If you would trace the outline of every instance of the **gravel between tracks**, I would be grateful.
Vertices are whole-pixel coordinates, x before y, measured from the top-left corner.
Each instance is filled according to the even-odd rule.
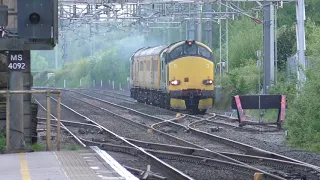
[[[159,128],[157,129],[172,135],[193,143],[203,147],[205,147],[211,150],[219,152],[241,153],[244,153],[240,150],[238,150],[232,147],[230,147],[218,142],[216,142],[213,140],[209,140],[209,139],[186,132],[185,129],[181,128],[178,128],[167,125],[166,125]]]
[[[163,159],[163,161],[177,168],[186,174],[192,177],[197,180],[201,180],[220,179],[246,179],[250,178],[248,176],[233,172],[234,171],[220,169],[213,167],[202,165],[190,163],[181,163],[181,161]]]
[[[281,154],[301,161],[320,166],[320,154],[307,151],[300,150],[289,147],[285,144],[284,134],[275,133],[271,132],[265,132],[261,134],[251,134],[247,133],[247,135],[243,135],[242,136],[243,132],[235,131],[229,132],[231,131],[225,132],[218,132],[217,135],[230,139],[241,142],[269,151]],[[170,114],[171,118],[177,113],[170,111],[153,106],[149,106],[140,103],[136,103],[120,102],[119,104],[139,111],[144,112],[148,114],[160,116],[166,114]],[[94,93],[89,93],[93,96],[113,102],[118,104],[117,102],[112,101],[112,99],[102,95],[94,95]],[[218,111],[210,109],[209,108],[208,113],[217,113],[224,114],[224,111]],[[250,118],[250,120],[256,120],[258,119]]]
[[[149,163],[143,159],[137,156],[132,156],[134,155],[119,152],[109,151],[105,151],[111,156],[118,162],[122,165],[128,166],[134,168],[136,168],[140,170],[146,171],[147,169],[147,165],[149,165]],[[151,172],[153,172],[153,173],[161,176],[166,177],[166,176],[160,173],[159,172],[161,171],[156,168],[152,166],[151,167]]]
[[[226,152],[241,153],[243,152],[241,151],[236,149],[225,145],[221,143],[218,143],[213,140],[210,140],[202,137],[187,133],[183,128],[179,128],[167,126],[165,126],[160,129],[159,129],[166,133],[168,133],[172,135],[183,139],[189,142],[205,147],[214,151]],[[105,105],[102,105],[106,103],[102,103],[98,102],[98,103],[100,107],[104,107]],[[94,93],[92,93],[92,96],[94,96]],[[114,107],[110,107],[113,109],[114,109]],[[74,94],[76,93],[72,93],[70,94]],[[108,106],[110,106],[111,105],[106,105]]]
[[[65,120],[79,122],[86,122],[83,117],[80,116],[66,108],[61,105],[60,106],[60,118],[61,120]],[[57,102],[52,99],[50,99],[50,103],[51,109],[50,107],[51,112],[50,112],[53,116],[57,117]],[[34,96],[39,102],[43,107],[47,109],[46,100],[46,98],[40,95],[34,95]],[[46,117],[46,114],[43,114],[45,115],[41,117]],[[39,109],[43,109],[40,107],[39,105]],[[54,97],[53,95],[52,97]]]
[[[84,96],[74,93],[69,93],[69,94],[78,98],[84,101],[89,103],[94,104],[100,107],[108,110],[114,113],[119,114],[123,117],[128,118],[132,120],[141,124],[143,124],[149,127],[151,127],[152,124],[159,122],[159,121],[152,118],[150,118],[133,113],[128,110],[123,109],[100,101],[92,99],[92,98]]]
[[[155,116],[166,119],[171,119],[175,117],[177,113],[172,111],[149,105],[139,103],[135,102],[127,102],[120,99],[116,99],[111,97],[100,94],[87,90],[81,90],[82,93],[98,98],[115,103],[129,108],[134,109],[141,112]]]
[[[61,150],[70,150],[74,148],[82,148],[78,144],[70,134],[63,130],[61,132]],[[46,131],[39,131],[37,135],[38,138],[37,143],[38,144],[43,147],[46,147]],[[52,150],[57,150],[57,131],[56,127],[52,126],[51,129],[51,134],[53,138],[51,141],[52,143]],[[46,116],[46,111],[39,107],[38,110],[38,117],[42,117],[45,118]],[[46,126],[47,125],[38,123],[37,128],[38,129],[46,129]]]
[[[71,98],[66,95],[62,95],[63,99],[62,98],[62,103],[70,107],[83,115],[84,115],[100,124],[110,130],[119,135],[123,137],[128,138],[145,141],[148,142],[153,142],[167,144],[177,144],[159,135],[148,133],[146,129],[142,128],[140,128],[130,125],[119,118],[115,117],[104,111],[93,107],[88,105],[84,105],[84,103],[78,100]]]
[[[261,133],[263,134],[252,134],[234,131],[231,133],[226,130],[227,131],[217,132],[216,131],[217,135],[248,144],[262,149],[276,153],[302,161],[308,163],[318,166],[320,166],[320,155],[319,153],[315,153],[308,151],[301,150],[290,147],[286,144],[284,132],[279,133],[265,132]],[[214,111],[221,114],[223,114],[222,111]],[[249,120],[253,120],[257,121],[257,119],[252,118]]]

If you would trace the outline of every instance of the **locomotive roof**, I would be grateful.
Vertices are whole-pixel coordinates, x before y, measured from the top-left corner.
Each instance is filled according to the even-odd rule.
[[[185,41],[180,41],[173,43],[169,45],[163,45],[151,47],[145,47],[140,49],[134,53],[133,57],[144,56],[159,55],[164,49],[168,48],[168,52],[169,52],[178,46],[179,46],[185,43],[187,41],[183,40]],[[206,48],[207,49],[211,52],[213,51],[206,45],[200,42],[196,41],[195,42],[195,43]]]
[[[181,41],[173,43],[170,45],[169,44],[168,51],[169,52],[170,52],[177,47],[187,42],[186,41],[185,39],[184,41]],[[206,45],[200,42],[196,41],[194,41],[195,43],[201,46],[202,46],[211,52],[213,51]],[[187,40],[187,41],[191,41],[189,40]]]
[[[141,56],[145,56],[156,55],[160,53],[161,51],[167,47],[166,45],[163,45],[159,46],[151,47],[143,48],[137,51],[134,55],[134,57]]]

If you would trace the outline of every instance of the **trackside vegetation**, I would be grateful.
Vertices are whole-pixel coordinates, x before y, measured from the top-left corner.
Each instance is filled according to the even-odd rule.
[[[0,152],[3,152],[6,144],[6,140],[4,135],[2,134],[0,134]]]

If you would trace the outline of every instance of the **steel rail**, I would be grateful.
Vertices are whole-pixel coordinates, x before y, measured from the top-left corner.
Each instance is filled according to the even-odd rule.
[[[60,120],[60,122],[62,125],[63,126],[62,129],[66,131],[83,147],[85,148],[89,145],[83,142],[87,141],[86,140],[82,138],[77,136],[70,131],[66,126],[74,126],[79,127],[88,126],[92,128],[96,128],[99,130],[104,130],[98,126],[97,125],[79,122],[70,121],[64,120]],[[122,166],[124,167],[129,171],[130,171],[139,176],[143,176],[144,179],[150,178],[162,180],[166,179],[167,178],[154,174],[155,173],[146,172],[136,169],[126,166]],[[40,102],[35,99],[35,100],[46,112],[46,109],[42,106]],[[50,114],[53,118],[55,118],[54,115]],[[58,125],[51,124],[51,126],[56,126]],[[56,121],[55,119],[51,119],[51,121]],[[44,118],[38,118],[42,120]]]
[[[206,132],[200,131],[189,126],[193,125],[191,124],[190,124],[186,127],[177,123],[175,123],[171,121],[167,121],[164,123],[167,123],[171,125],[182,127],[182,128],[186,128],[193,133],[200,136],[222,142],[227,145],[246,151],[247,153],[264,157],[273,158],[280,159],[278,160],[290,161],[302,164],[306,166],[306,168],[311,169],[316,174],[320,174],[320,168],[314,165],[313,165],[294,159],[278,154],[274,153],[251,146],[248,145],[243,143],[238,142],[218,136],[210,134]],[[69,91],[83,95],[96,100],[122,108],[139,114],[148,117],[154,118],[158,120],[162,120],[163,122],[163,119],[143,113],[130,108],[129,108],[119,105],[91,96],[72,90],[67,90]],[[169,136],[173,137],[174,136],[169,135]],[[225,154],[229,154],[227,153],[223,152]],[[122,116],[119,117],[123,118]],[[162,133],[164,132],[159,131]]]
[[[153,143],[147,143],[142,141],[132,140],[127,138],[127,140],[135,144],[140,147],[147,149],[151,149],[164,151],[173,152],[184,154],[212,158],[221,158],[220,153],[221,154],[225,155],[223,160],[228,160],[228,157],[230,161],[230,162],[237,163],[239,162],[233,160],[235,159],[239,161],[244,163],[241,164],[243,165],[248,165],[252,167],[254,167],[254,166],[247,164],[249,163],[263,165],[270,167],[277,168],[281,167],[284,169],[288,169],[291,171],[293,170],[298,172],[299,173],[303,172],[304,174],[308,175],[309,172],[314,171],[313,169],[307,168],[302,164],[290,161],[281,160],[270,158],[265,157],[248,155],[231,153],[227,153],[219,152],[220,154],[209,151],[205,150],[201,148],[194,148],[184,147],[172,145]],[[317,175],[316,178],[319,178],[319,175]],[[261,169],[257,169],[257,171],[259,170]],[[232,159],[230,159],[231,156]]]
[[[285,179],[281,177],[267,172],[248,165],[246,164],[240,164],[233,162],[222,160],[214,159],[211,157],[202,157],[197,155],[187,154],[179,152],[173,152],[164,150],[152,149],[144,148],[146,151],[156,155],[156,156],[162,158],[160,159],[165,159],[176,160],[204,165],[218,167],[224,167],[225,169],[232,170],[236,169],[243,170],[239,172],[247,171],[251,171],[250,175],[254,176],[254,173],[260,172],[264,174],[264,178],[271,179],[279,179],[283,180]],[[113,151],[131,154],[132,155],[137,155],[138,153],[134,148],[127,146],[110,144],[106,143],[100,143],[91,141],[87,141],[85,142],[89,145],[93,145],[98,146],[102,149],[109,151]],[[168,145],[163,145],[166,146]]]
[[[264,130],[260,128],[261,129],[257,129],[249,127],[241,127],[234,125],[222,122],[218,122],[206,119],[202,119],[204,120],[199,120],[195,122],[193,122],[193,126],[194,128],[200,125],[207,124],[212,124],[220,126],[222,126],[234,129],[238,131],[245,131],[249,132],[247,131],[254,132],[279,132],[279,130],[274,127],[274,129],[270,130],[272,129],[268,130],[269,129]]]
[[[235,141],[222,137],[207,133],[207,132],[200,131],[192,127],[192,123],[188,125],[188,127],[187,128],[184,126],[174,122],[165,120],[162,119],[162,120],[163,121],[158,124],[167,123],[176,126],[178,126],[190,130],[192,134],[193,133],[206,138],[211,139],[222,142],[224,144],[228,145],[232,147],[235,147],[241,150],[243,150],[249,154],[256,155],[264,157],[272,158],[281,160],[294,162],[296,163],[303,164],[307,167],[305,168],[313,169],[314,173],[316,174],[320,174],[320,168],[317,166],[307,163],[279,154],[268,151],[255,147],[239,142]],[[130,108],[129,108],[113,103],[107,101],[91,96],[81,93],[72,90],[72,92],[78,93],[83,95],[97,100],[103,102],[122,108],[140,114],[145,115],[145,116],[161,120],[160,118],[143,113]],[[198,121],[194,122],[195,123]],[[229,153],[224,153],[227,154]]]
[[[91,90],[95,91],[96,94],[98,94],[110,97],[115,98],[126,101],[131,102],[137,102],[137,101],[131,98],[132,99],[125,99],[128,98],[129,98],[131,97],[124,94],[118,93],[117,93],[109,91],[102,90],[96,89],[86,89],[82,88],[81,90]],[[101,92],[98,91],[104,91],[104,92],[113,94],[122,96],[127,97],[125,98],[119,97],[114,96],[109,94],[105,94]]]
[[[141,124],[130,119],[122,116],[106,109],[100,107],[87,102],[77,98],[73,97],[74,98],[93,107],[106,112],[113,115],[114,116],[119,118],[125,122],[136,127],[145,129],[146,130],[153,131],[151,132],[159,135],[164,136],[170,140],[178,144],[191,147],[196,147],[198,146],[192,143],[191,143],[179,138],[177,138],[171,135],[155,129],[151,129],[151,128],[143,124]],[[82,115],[65,105],[66,104],[61,103],[61,105],[72,111],[77,114],[80,115]],[[51,97],[54,101],[56,101],[55,99]]]
[[[66,129],[66,127],[60,120],[60,126],[64,129],[70,134],[73,136],[73,137],[81,146],[86,147],[86,145],[78,138],[77,137],[77,136],[72,133],[67,127]],[[48,110],[35,98],[34,99],[40,107],[46,111]],[[53,119],[54,118],[55,121],[58,122],[56,117],[50,113],[50,115]]]
[[[204,148],[203,152],[206,152],[206,154],[209,154],[213,157],[219,157],[228,161],[235,163],[240,164],[244,166],[248,166],[248,165],[240,161],[238,161],[236,160],[221,154],[212,151],[208,149]],[[107,111],[115,116],[117,116],[121,118],[125,119],[125,118],[107,110],[103,108],[93,105],[82,100],[78,99],[79,100],[94,107]],[[260,169],[250,166],[248,167],[253,168],[258,172],[269,173]],[[138,142],[143,142],[141,141],[128,139],[127,138],[128,142],[132,142],[134,144]],[[76,111],[72,109],[65,105],[66,104],[61,103],[61,105],[67,108],[76,113],[77,113]],[[198,148],[203,149],[203,147],[193,144],[192,145]],[[169,121],[173,121],[178,119],[176,118],[169,120]],[[154,144],[149,142],[148,142],[144,144]],[[186,141],[182,140],[183,142],[187,142],[189,144],[192,144]],[[160,132],[162,135],[167,133]],[[182,139],[175,137],[172,138],[180,139],[179,141]],[[157,117],[155,117],[160,120],[162,119]],[[136,145],[140,147],[141,143],[140,144]],[[153,129],[153,131],[158,131],[155,129]],[[82,139],[82,141],[87,141],[83,139]],[[162,121],[159,123],[163,122],[163,118]],[[51,99],[55,100],[54,98]],[[167,123],[168,121],[168,120],[166,121]],[[149,116],[151,115],[146,115]],[[180,117],[181,118],[184,116]],[[170,134],[169,136],[171,137]],[[77,91],[76,93],[78,93]],[[73,98],[75,98],[74,96]],[[154,117],[153,115],[152,117]],[[136,123],[135,121],[134,123]],[[148,126],[147,128],[149,128]],[[271,174],[270,176],[272,176]]]
[[[106,132],[111,135],[117,139],[121,140],[127,144],[131,146],[135,149],[135,151],[139,152],[140,157],[148,160],[151,164],[164,172],[164,174],[165,174],[174,179],[180,180],[189,179],[194,179],[180,171],[168,164],[160,160],[160,159],[153,155],[149,153],[143,149],[131,143],[124,138],[116,134],[97,123],[89,118],[75,111],[69,107],[61,103],[61,105],[74,112],[85,119],[93,124],[94,124],[102,129]],[[84,141],[84,139],[80,138],[77,139],[81,140]],[[55,99],[51,97],[53,99],[56,101]]]
[[[220,117],[223,118],[228,119],[232,122],[238,122],[238,119],[233,117],[229,117],[225,115],[217,114],[216,113],[216,117]],[[266,125],[262,125],[264,126],[272,128],[277,128],[277,126],[276,125],[268,124],[264,124]],[[246,120],[251,123],[255,123],[257,122],[250,120]],[[256,126],[263,126],[261,125],[253,125]]]
[[[268,174],[266,171],[259,169],[247,164],[248,163],[258,164],[277,168],[281,167],[283,168],[290,169],[294,168],[301,172],[306,172],[305,166],[297,163],[274,159],[256,156],[245,155],[241,154],[227,153],[220,153],[226,156],[222,159],[221,155],[216,153],[197,148],[192,148],[172,145],[146,142],[127,138],[125,139],[134,144],[146,150],[163,151],[182,154],[186,155],[190,155],[205,158],[203,157],[210,158],[220,158],[224,161],[226,161],[247,166],[261,173]],[[66,126],[80,127],[87,126],[97,128],[97,131],[101,129],[95,125],[85,123],[62,120]],[[111,144],[101,142],[98,140],[91,141],[78,137],[84,144],[88,146],[92,145],[99,146],[108,146]],[[166,178],[157,175],[149,174],[153,177],[160,179],[164,179]],[[143,174],[143,171],[139,170],[135,170],[134,172],[140,172],[140,174]],[[61,128],[67,130],[69,128]],[[57,126],[52,124],[51,126]],[[272,174],[269,175],[272,176]]]
[[[257,163],[258,161],[261,165],[261,162],[267,165],[274,164],[274,167],[282,166],[290,168],[294,165],[299,166],[301,164],[295,164],[291,162],[281,161],[267,158],[237,154],[230,153],[226,155],[221,155],[221,154],[209,151],[199,148],[194,148],[178,146],[165,144],[153,143],[136,140],[127,138],[124,138],[128,141],[142,148],[146,149],[171,152],[179,153],[181,154],[197,156],[211,158],[219,158],[225,161],[243,165],[243,166],[247,166],[256,170],[258,172],[269,173],[262,170],[249,165],[243,162]],[[64,120],[60,122],[67,122],[69,126],[79,127],[88,126],[96,128],[98,130],[102,129],[94,125],[85,123],[68,121]],[[95,142],[89,141],[85,139],[79,138],[82,142],[93,142],[89,145],[106,145],[109,143],[105,143],[98,141],[100,140],[95,140]],[[227,156],[233,156],[231,158]],[[87,143],[83,143],[87,145]]]

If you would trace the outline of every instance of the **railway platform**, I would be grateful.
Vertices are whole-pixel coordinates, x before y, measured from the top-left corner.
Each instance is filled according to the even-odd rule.
[[[88,147],[90,148],[74,151],[52,151],[11,154],[4,154],[0,155],[0,168],[1,180],[139,180],[135,177],[108,154],[95,146]]]

